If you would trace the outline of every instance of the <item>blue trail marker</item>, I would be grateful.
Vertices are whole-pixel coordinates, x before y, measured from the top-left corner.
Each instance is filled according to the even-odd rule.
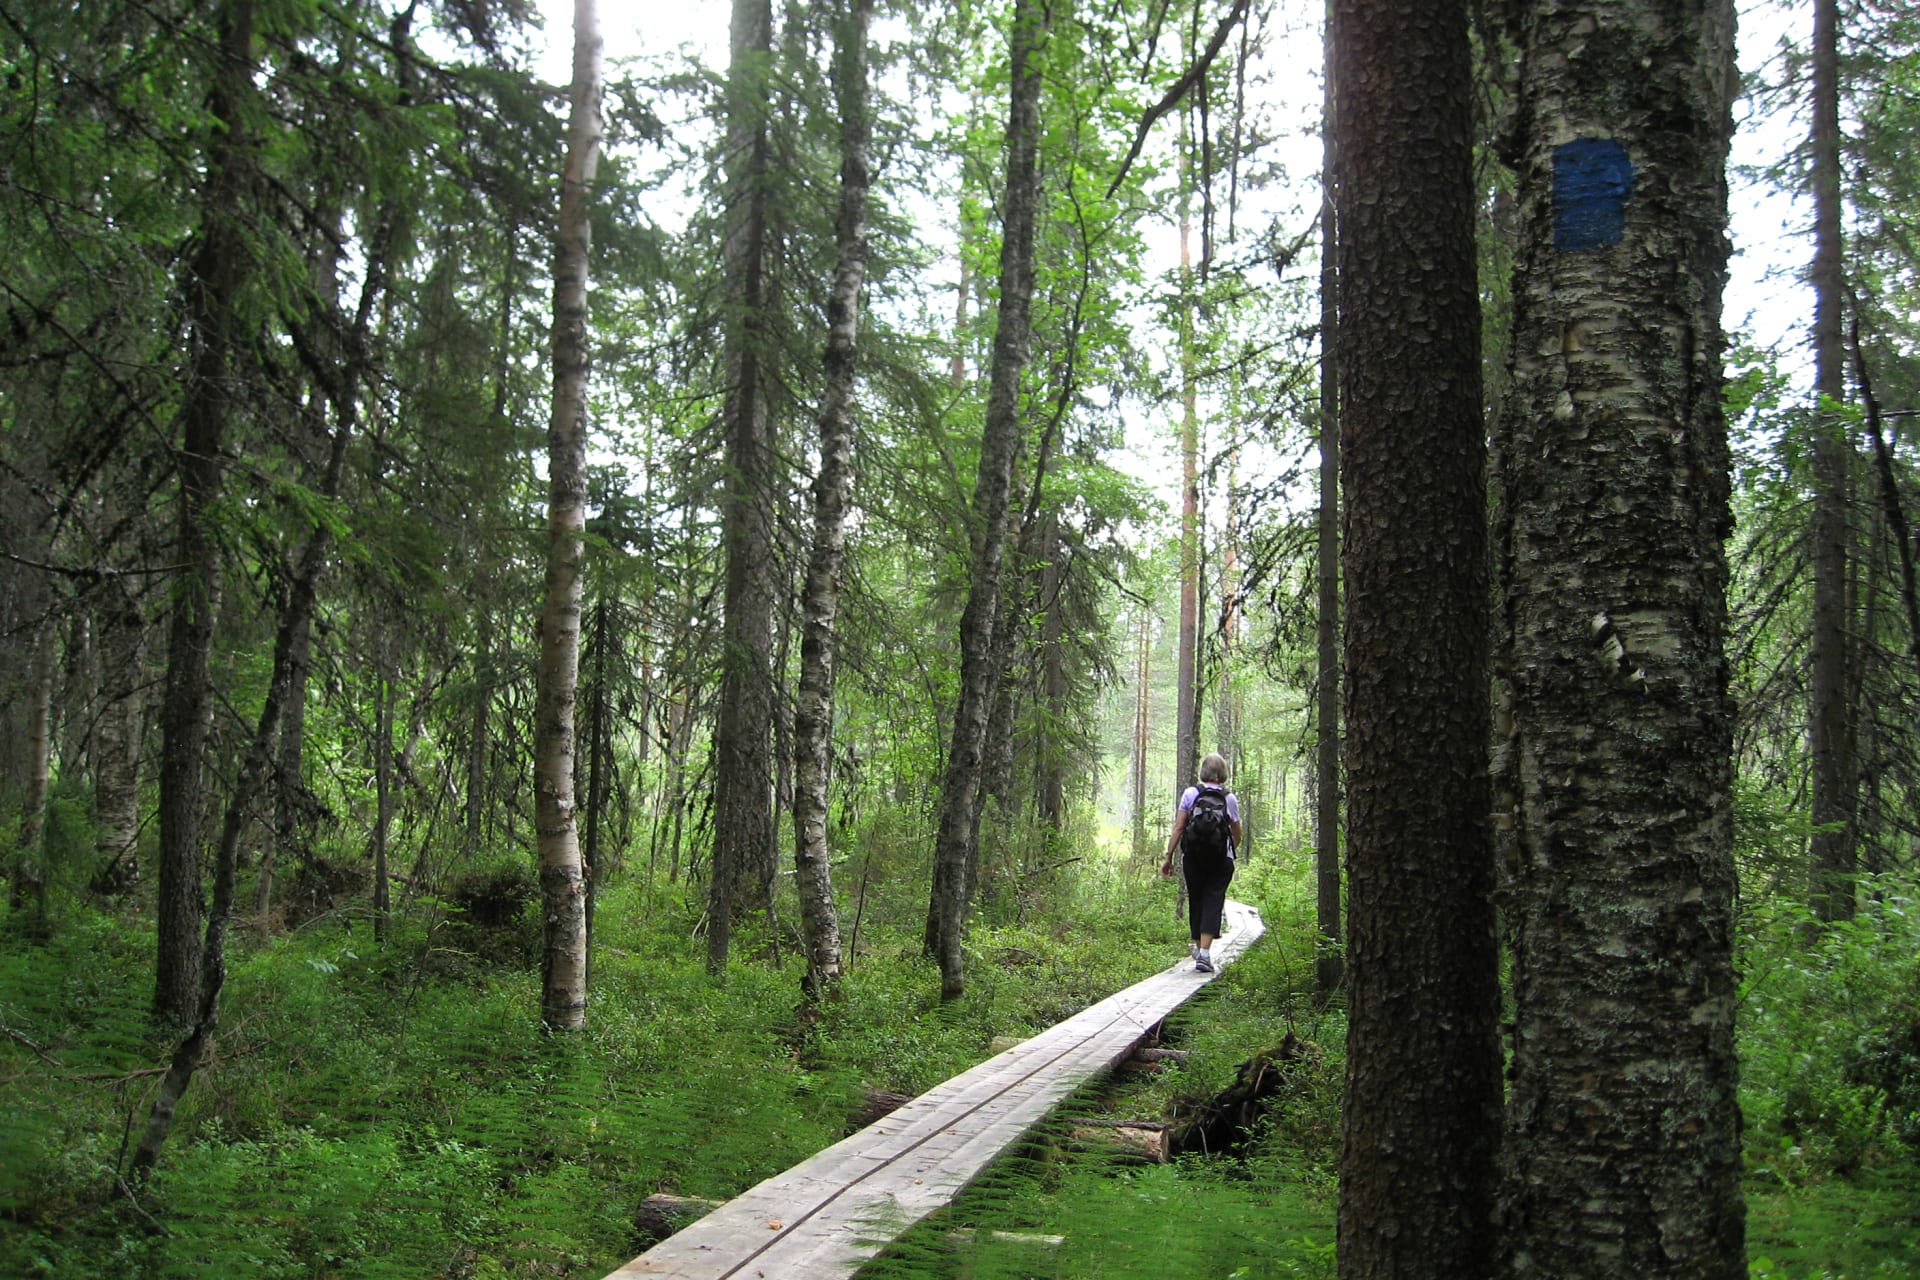
[[[1553,200],[1556,250],[1574,252],[1618,244],[1624,236],[1625,207],[1634,186],[1635,169],[1624,148],[1614,139],[1581,138],[1556,147],[1553,154]]]

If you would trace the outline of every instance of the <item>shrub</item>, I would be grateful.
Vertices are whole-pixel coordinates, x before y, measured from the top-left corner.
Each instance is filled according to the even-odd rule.
[[[1745,923],[1741,996],[1742,1105],[1746,1120],[1750,1167],[1790,1182],[1825,1173],[1843,1173],[1910,1154],[1920,1096],[1920,922],[1910,886],[1882,880],[1853,920],[1817,925],[1802,906],[1776,901],[1750,913]]]

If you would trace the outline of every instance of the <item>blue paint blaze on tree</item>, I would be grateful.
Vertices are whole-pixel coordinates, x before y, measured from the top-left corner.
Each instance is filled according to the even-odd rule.
[[[1632,194],[1635,169],[1624,148],[1613,139],[1581,138],[1561,145],[1553,151],[1553,191],[1556,250],[1574,252],[1618,244],[1624,235],[1625,204]]]

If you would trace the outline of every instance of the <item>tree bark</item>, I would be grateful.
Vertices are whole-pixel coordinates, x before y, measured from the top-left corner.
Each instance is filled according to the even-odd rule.
[[[772,647],[773,467],[771,432],[764,403],[770,150],[766,103],[773,28],[770,0],[734,0],[727,99],[729,155],[725,259],[728,299],[726,331],[725,465],[722,511],[726,565],[720,702],[715,733],[714,845],[710,875],[709,968],[724,972],[734,914],[767,907],[773,874],[772,757],[769,735],[774,713],[769,661]]]
[[[478,854],[482,841],[486,794],[490,709],[493,697],[494,664],[492,610],[482,602],[476,631],[473,682],[473,701],[470,712],[467,746],[463,852],[470,861]]]
[[[1721,294],[1726,275],[1727,159],[1733,86],[1733,0],[1612,0],[1600,6],[1540,0],[1520,17],[1520,255],[1515,275],[1511,383],[1497,443],[1505,638],[1496,757],[1497,820],[1510,853],[1505,884],[1515,1010],[1503,1158],[1501,1274],[1512,1279],[1745,1277],[1734,1029],[1731,701],[1724,655],[1731,465],[1722,402]]]
[[[584,890],[584,944],[588,955],[583,983],[591,990],[595,915],[600,885],[604,882],[602,830],[612,780],[610,699],[607,682],[607,661],[609,642],[609,607],[604,595],[596,603],[594,624],[592,702],[588,737],[587,810],[583,848]]]
[[[1150,856],[1146,827],[1147,811],[1148,750],[1150,740],[1151,654],[1153,613],[1142,607],[1138,618],[1136,641],[1135,690],[1131,771],[1131,803],[1134,857]]]
[[[289,697],[280,728],[275,795],[275,836],[256,871],[255,911],[263,932],[269,921],[278,860],[292,854],[303,861],[309,858],[302,826],[309,801],[304,779],[304,749],[306,693],[311,665],[311,629],[307,626],[292,639]]]
[[[116,888],[138,880],[139,779],[143,716],[142,676],[145,623],[134,603],[114,591],[101,630],[103,690],[100,720],[94,737],[94,831],[98,864],[95,883]]]
[[[1330,21],[1338,111],[1339,408],[1341,414],[1349,880],[1348,1039],[1337,1257],[1342,1280],[1490,1275],[1494,1164],[1499,1122],[1498,984],[1486,778],[1489,614],[1471,143],[1471,77],[1466,9],[1461,0],[1335,0]]]
[[[1179,335],[1182,382],[1182,414],[1180,430],[1182,485],[1178,637],[1177,641],[1176,750],[1174,789],[1176,796],[1198,777],[1198,708],[1196,704],[1199,616],[1199,541],[1197,385],[1194,376],[1193,305],[1190,298],[1182,303]],[[1182,131],[1180,234],[1181,281],[1184,291],[1192,288],[1189,215],[1190,163],[1183,152],[1186,141],[1184,123]],[[1177,849],[1174,876],[1185,892]]]
[[[32,631],[26,731],[27,776],[11,882],[11,908],[17,912],[27,906],[28,889],[32,891],[33,907],[37,920],[45,926],[51,872],[44,856],[45,819],[52,758],[53,689],[56,673],[56,631],[52,617],[44,614]]]
[[[1854,760],[1853,668],[1855,661],[1848,625],[1849,509],[1852,451],[1850,431],[1839,412],[1846,399],[1844,328],[1844,278],[1841,198],[1837,0],[1813,0],[1811,176],[1815,254],[1808,279],[1815,295],[1811,337],[1815,363],[1815,404],[1812,429],[1814,489],[1812,528],[1813,608],[1810,666],[1809,730],[1812,780],[1812,905],[1819,920],[1851,919],[1855,909],[1857,779]]]
[[[814,482],[814,527],[804,586],[799,692],[794,717],[794,815],[796,875],[807,966],[802,996],[811,1005],[832,994],[842,974],[842,957],[827,838],[837,608],[845,556],[845,512],[850,493],[856,342],[867,253],[866,210],[871,174],[867,79],[871,0],[855,0],[838,22],[834,81],[841,126],[840,201],[836,226],[838,257],[828,308],[828,339],[825,360],[826,385],[819,417],[820,467]]]
[[[386,634],[376,636],[375,683],[376,708],[373,740],[376,804],[374,829],[372,833],[373,871],[372,902],[375,943],[384,944],[390,928],[389,837],[393,812],[393,665],[386,654],[391,641]]]
[[[960,687],[943,783],[935,851],[931,914],[938,923],[935,951],[940,965],[942,999],[954,999],[964,992],[963,938],[969,906],[968,865],[974,853],[984,740],[1000,671],[995,659],[995,626],[1013,472],[1021,428],[1020,381],[1030,354],[1039,131],[1040,58],[1052,12],[1041,0],[1016,0],[1010,40],[1010,99],[1007,131],[998,320],[990,359],[989,392],[972,509],[972,563],[968,597],[960,622]]]
[[[156,897],[157,951],[154,1014],[162,1024],[185,1025],[197,1018],[201,992],[202,872],[200,842],[205,757],[213,710],[210,659],[223,565],[213,511],[221,490],[224,434],[232,397],[232,357],[238,338],[237,300],[251,257],[242,212],[249,177],[241,102],[252,90],[254,4],[249,0],[230,0],[217,14],[219,67],[208,96],[209,115],[216,123],[207,147],[199,241],[187,273],[188,370],[181,410],[184,437],[176,465],[179,478],[176,560],[182,567],[174,587],[160,728],[162,736],[158,822],[160,846]]]
[[[1060,535],[1058,515],[1050,511],[1043,516],[1040,531],[1039,600],[1041,623],[1039,642],[1041,710],[1036,755],[1037,780],[1036,816],[1044,833],[1059,836],[1065,820],[1068,755],[1064,727],[1068,721],[1068,681],[1065,657],[1065,624],[1061,599],[1066,568],[1065,547]]]
[[[575,0],[571,103],[554,268],[553,395],[548,444],[549,486],[547,569],[540,638],[534,753],[536,824],[543,911],[542,1021],[552,1031],[580,1031],[586,1026],[586,909],[574,790],[575,718],[579,660],[586,495],[587,398],[589,389],[588,292],[592,195],[603,132],[601,100],[603,47],[596,0]]]
[[[1322,124],[1323,146],[1321,224],[1320,330],[1321,346],[1319,425],[1320,458],[1317,527],[1317,644],[1315,797],[1316,989],[1323,999],[1341,986],[1344,968],[1339,841],[1340,791],[1339,759],[1340,637],[1339,612],[1339,431],[1337,342],[1338,309],[1337,158],[1336,97],[1332,77],[1333,58],[1327,50]]]

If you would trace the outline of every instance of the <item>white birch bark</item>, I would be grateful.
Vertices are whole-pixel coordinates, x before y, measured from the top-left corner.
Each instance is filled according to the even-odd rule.
[[[589,374],[588,293],[592,191],[603,133],[601,101],[603,48],[596,0],[576,0],[570,116],[554,267],[553,398],[549,432],[548,549],[544,604],[541,617],[534,756],[536,829],[543,907],[542,1019],[552,1031],[582,1030],[586,1023],[586,893],[578,836],[574,786],[575,710],[579,660],[586,488],[587,399]]]
[[[1724,653],[1730,484],[1719,308],[1727,261],[1725,171],[1734,80],[1732,0],[1538,0],[1521,13],[1520,255],[1515,278],[1511,384],[1497,445],[1506,638],[1496,742],[1496,825],[1503,829],[1514,1010],[1503,1159],[1502,1273],[1510,1279],[1745,1277],[1733,1024],[1737,988],[1732,963],[1731,710]]]
[[[814,483],[814,528],[804,588],[799,696],[795,711],[795,858],[807,968],[802,990],[810,1002],[830,994],[841,975],[842,953],[829,864],[827,829],[837,605],[844,561],[844,516],[850,490],[856,340],[866,259],[865,211],[871,179],[867,109],[867,36],[872,0],[855,0],[840,27],[835,78],[842,132],[841,196],[837,225],[838,260],[828,307],[829,331],[825,362],[827,381],[819,420],[820,468]]]

